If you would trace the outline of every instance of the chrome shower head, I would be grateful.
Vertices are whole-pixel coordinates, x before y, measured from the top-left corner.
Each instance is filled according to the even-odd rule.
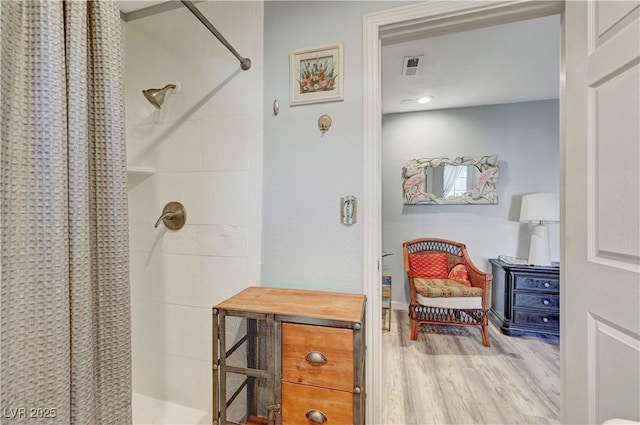
[[[165,99],[166,94],[171,90],[176,90],[178,86],[174,84],[169,84],[164,87],[160,89],[155,89],[155,88],[143,90],[142,93],[146,98],[155,108],[160,109]]]

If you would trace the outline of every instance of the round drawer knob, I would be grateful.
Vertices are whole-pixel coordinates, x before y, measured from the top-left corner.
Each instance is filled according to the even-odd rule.
[[[549,321],[550,320],[546,317],[542,317],[542,319],[541,319],[543,323],[548,323]]]
[[[321,424],[327,422],[327,418],[324,414],[323,412],[313,409],[315,410],[310,410],[306,412],[306,416],[309,421],[313,423]]]
[[[550,287],[550,283],[548,282],[544,282],[543,285],[545,288],[549,288]]]
[[[550,303],[551,302],[547,299],[544,299],[542,302],[543,305],[549,305]]]

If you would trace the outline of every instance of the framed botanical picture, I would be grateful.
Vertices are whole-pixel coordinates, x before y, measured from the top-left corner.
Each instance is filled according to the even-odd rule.
[[[290,105],[296,105],[343,100],[344,79],[343,74],[343,48],[342,43],[327,45],[291,51],[290,56]]]

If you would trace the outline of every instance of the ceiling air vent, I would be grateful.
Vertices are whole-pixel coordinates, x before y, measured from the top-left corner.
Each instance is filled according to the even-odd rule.
[[[418,56],[412,56],[404,57],[403,64],[402,75],[406,77],[407,76],[413,76],[418,75],[421,69],[424,58],[422,54]]]

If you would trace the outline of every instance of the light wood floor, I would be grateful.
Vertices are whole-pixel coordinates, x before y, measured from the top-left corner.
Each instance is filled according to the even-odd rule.
[[[383,421],[384,425],[397,424],[559,424],[560,410],[560,359],[558,342],[534,338],[507,337],[494,326],[490,326],[491,348],[482,347],[480,332],[474,328],[442,326],[423,326],[416,341],[410,341],[410,323],[406,311],[397,310],[393,312],[391,332],[383,332]]]

